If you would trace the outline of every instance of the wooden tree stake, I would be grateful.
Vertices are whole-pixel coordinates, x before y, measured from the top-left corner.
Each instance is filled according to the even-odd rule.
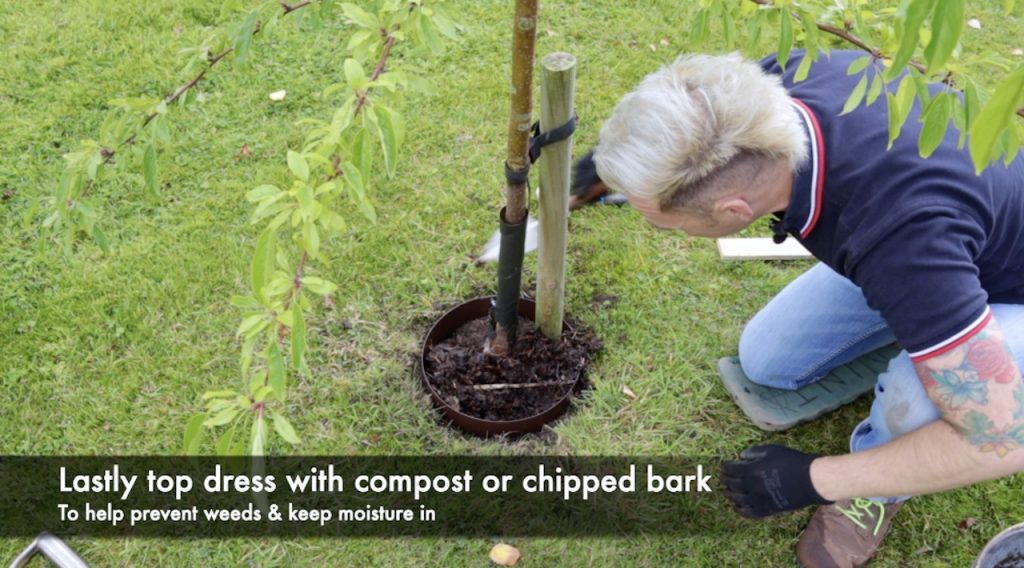
[[[539,161],[540,171],[538,270],[536,319],[538,327],[547,337],[556,340],[561,337],[564,313],[565,261],[568,230],[567,226],[571,173],[572,135],[566,139],[544,147]],[[547,132],[568,122],[574,114],[574,99],[576,58],[566,53],[554,53],[542,58],[541,112],[540,127],[542,132]]]

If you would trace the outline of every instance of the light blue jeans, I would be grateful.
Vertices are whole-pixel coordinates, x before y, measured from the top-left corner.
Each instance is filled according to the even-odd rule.
[[[739,356],[743,370],[752,381],[765,386],[793,390],[822,378],[832,369],[894,341],[894,336],[879,313],[869,308],[860,288],[824,264],[818,264],[793,281],[750,321],[742,334],[739,345]],[[872,448],[915,430],[939,418],[939,413],[922,386],[906,351],[902,351],[890,362],[886,371],[879,376],[869,417],[854,429],[850,442],[851,452]],[[1020,366],[1024,369],[1024,304],[992,304],[991,308]]]

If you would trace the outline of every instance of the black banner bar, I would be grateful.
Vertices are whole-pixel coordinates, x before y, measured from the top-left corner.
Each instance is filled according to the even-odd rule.
[[[717,460],[636,457],[332,457],[204,458],[180,457],[7,457],[0,458],[0,537],[31,536],[45,530],[59,535],[204,537],[271,536],[573,536],[660,533],[706,534],[736,524],[737,518],[719,493]]]

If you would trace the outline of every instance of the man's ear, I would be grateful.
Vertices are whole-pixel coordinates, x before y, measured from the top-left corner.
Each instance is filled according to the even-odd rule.
[[[747,201],[740,197],[722,199],[715,203],[715,212],[721,217],[729,217],[738,219],[749,224],[756,220],[756,216],[753,209]]]

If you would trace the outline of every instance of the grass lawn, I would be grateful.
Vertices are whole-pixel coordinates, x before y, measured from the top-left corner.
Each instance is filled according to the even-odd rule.
[[[53,194],[64,152],[77,140],[95,137],[110,98],[162,94],[188,79],[179,72],[175,54],[243,15],[221,16],[218,1],[111,2],[45,0],[2,4],[0,15],[0,309],[0,454],[173,454],[180,451],[183,427],[206,389],[240,387],[236,330],[241,313],[227,299],[248,289],[248,270],[256,235],[243,194],[256,185],[286,181],[285,151],[301,145],[305,131],[295,120],[330,117],[335,101],[320,97],[321,88],[340,79],[348,30],[338,17],[319,32],[286,25],[254,41],[249,63],[224,62],[201,83],[202,102],[172,111],[173,143],[160,154],[161,199],[147,196],[141,175],[132,172],[100,186],[103,222],[115,250],[105,256],[89,241],[69,256],[20,222],[33,197]],[[469,261],[496,226],[502,195],[509,68],[511,1],[455,0],[451,12],[461,23],[460,40],[424,66],[438,93],[412,96],[404,109],[408,132],[396,177],[373,180],[380,221],[372,226],[353,213],[348,234],[325,242],[317,270],[340,285],[333,307],[317,303],[311,323],[311,378],[293,388],[288,413],[305,442],[298,450],[275,443],[270,452],[316,454],[454,454],[735,455],[750,444],[773,441],[820,453],[845,451],[849,431],[868,411],[866,398],[807,426],[769,436],[748,423],[716,380],[714,362],[734,352],[743,323],[809,263],[722,263],[712,242],[654,231],[628,208],[592,207],[571,217],[567,312],[603,337],[606,347],[590,370],[594,387],[550,433],[513,442],[481,441],[442,429],[409,369],[421,336],[442,306],[494,291],[494,268]],[[568,50],[579,58],[577,150],[589,148],[616,101],[643,76],[680,53],[689,23],[689,2],[543,2],[537,54]],[[492,539],[287,540],[243,539],[220,541],[74,539],[71,545],[96,566],[322,566],[485,565]],[[736,517],[721,500],[707,518],[708,534],[580,539],[516,538],[525,566],[734,566],[791,565],[793,546],[810,510],[758,523]],[[967,565],[989,537],[1023,516],[1020,476],[914,501],[901,512],[876,566]],[[968,50],[996,44],[1006,56],[1019,42],[1022,7],[1011,17],[1001,15],[1002,1],[971,2],[967,16],[981,19],[983,30],[965,29]],[[0,562],[13,557],[27,541],[0,541]],[[592,301],[599,293],[619,298],[611,306]],[[279,104],[266,95],[281,88],[289,93]],[[964,533],[957,526],[967,517],[978,522]],[[525,281],[533,282],[535,264],[529,259]],[[635,401],[621,395],[626,384],[638,395]],[[705,50],[725,49],[716,39]]]

